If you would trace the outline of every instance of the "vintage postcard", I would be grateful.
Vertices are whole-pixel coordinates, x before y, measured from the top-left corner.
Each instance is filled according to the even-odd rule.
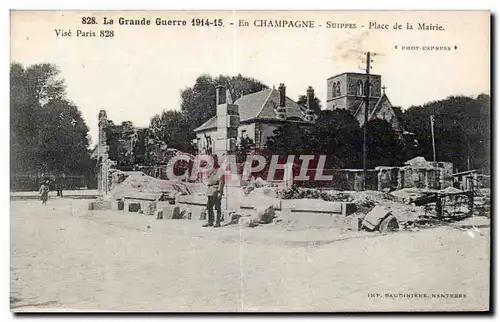
[[[423,312],[489,311],[491,274],[490,179],[491,170],[490,11],[37,11],[13,10],[10,16],[10,307],[13,312]]]

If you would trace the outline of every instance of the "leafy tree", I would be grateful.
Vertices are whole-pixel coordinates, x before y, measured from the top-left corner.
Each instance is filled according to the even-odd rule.
[[[10,123],[11,145],[11,187],[16,188],[24,188],[18,185],[20,184],[27,188],[29,183],[18,180],[18,175],[32,178],[30,189],[36,188],[40,173],[56,175],[63,173],[67,175],[83,175],[90,171],[91,164],[88,146],[88,128],[76,106],[66,98],[64,79],[60,78],[58,66],[50,64],[35,64],[26,68],[17,63],[12,63],[10,67],[10,106],[11,112]]]
[[[132,154],[133,159],[131,163],[134,164],[149,164],[149,157],[152,150],[151,149],[150,138],[151,140],[151,131],[148,127],[144,129],[138,129],[134,136],[132,143],[133,147]]]
[[[311,104],[312,110],[317,114],[321,112],[321,103],[319,99],[315,95]],[[298,104],[307,107],[307,96],[305,95],[300,95],[298,100],[297,103]]]
[[[221,85],[229,88],[232,96],[233,102],[237,100],[240,96],[260,91],[269,87],[259,81],[253,78],[243,76],[240,74],[236,75],[238,76],[219,75],[215,81],[217,85]]]
[[[59,77],[60,71],[57,66],[50,64],[38,64],[27,67],[25,75],[29,92],[33,95],[42,106],[46,104],[51,100],[63,99],[66,96],[64,80]]]
[[[274,154],[282,155],[303,154],[310,154],[310,146],[307,141],[310,124],[295,123],[287,122],[282,125],[273,131],[273,136],[268,137],[265,146],[266,149],[270,150]]]
[[[181,109],[183,113],[189,117],[190,123],[189,129],[185,129],[190,132],[195,128],[200,125],[216,113],[215,98],[215,92],[214,79],[208,75],[202,75],[197,78],[194,86],[185,89],[181,91]]]
[[[10,164],[12,173],[24,172],[25,171],[36,170],[36,152],[35,148],[38,141],[38,134],[41,116],[41,109],[35,93],[29,91],[29,86],[26,71],[22,65],[13,62],[10,69],[10,130],[11,160]]]
[[[402,164],[404,154],[403,145],[398,133],[394,131],[390,123],[384,120],[378,119],[374,119],[368,122],[367,137],[367,146],[368,150],[367,159],[367,164],[368,168],[373,168],[377,166],[397,166]]]
[[[83,174],[87,167],[88,149],[89,142],[88,135],[89,130],[76,106],[66,100],[50,100],[43,108],[45,123],[40,126],[38,148],[38,166],[46,172],[52,173],[58,175],[64,173]]]
[[[234,102],[242,93],[247,94],[259,91],[268,87],[267,86],[252,78],[245,77],[241,75],[235,76],[220,75],[215,78],[205,74],[197,78],[194,85],[181,91],[181,109],[187,121],[187,126],[186,130],[194,139],[194,133],[191,131],[212,117],[216,114],[216,107],[215,103],[216,97],[216,93],[215,89],[218,84],[230,89]]]
[[[311,150],[316,154],[321,155],[327,155],[327,166],[335,168],[355,168],[359,167],[361,158],[360,153],[362,146],[362,138],[359,123],[352,115],[349,111],[342,109],[337,109],[330,111],[321,111],[314,127],[312,127],[309,135],[312,146]]]
[[[215,78],[207,74],[197,77],[194,85],[181,91],[181,111],[164,111],[156,115],[152,118],[150,123],[151,137],[151,144],[156,145],[166,145],[169,147],[178,149],[185,152],[193,152],[192,141],[195,137],[194,129],[202,124],[212,117],[216,115],[216,86],[221,85],[229,89],[234,103],[242,94],[247,94],[259,91],[268,87],[257,80],[240,75],[234,76],[220,75]]]
[[[340,109],[336,109],[332,111],[323,110],[319,113],[318,118],[314,126],[297,123],[286,123],[274,131],[274,136],[269,137],[266,143],[266,148],[276,154],[283,155],[301,154],[322,155],[326,155],[328,168],[336,167],[339,168],[358,167],[360,158],[360,148],[362,145],[362,139],[358,121],[346,110]]]
[[[414,156],[419,155],[433,161],[433,155],[430,116],[434,115],[434,125],[436,152],[436,161],[446,161],[451,162],[455,165],[457,172],[469,169],[478,169],[485,173],[490,173],[490,107],[491,99],[489,95],[482,94],[475,98],[460,96],[453,96],[443,100],[426,103],[422,106],[412,106],[403,113],[403,124],[407,130],[414,133],[419,145],[414,152]]]
[[[108,120],[108,123],[104,130],[106,137],[106,143],[109,147],[108,154],[109,159],[117,162],[117,165],[119,168],[130,164],[131,160],[129,155],[127,155],[127,147],[130,143],[130,134],[123,131],[116,131],[114,123],[110,120]]]
[[[236,154],[237,162],[240,163],[245,161],[247,157],[247,155],[255,149],[255,142],[249,137],[241,137],[236,148]]]
[[[402,119],[403,115],[403,111],[401,107],[399,106],[393,106],[393,110],[395,113],[397,119],[400,120]]]
[[[160,114],[155,115],[151,120],[150,125],[151,136],[155,144],[162,145],[166,145],[170,148],[174,148],[186,152],[192,152],[191,136],[190,133],[187,129],[189,122],[185,114],[181,112],[169,110],[171,111],[164,111]]]

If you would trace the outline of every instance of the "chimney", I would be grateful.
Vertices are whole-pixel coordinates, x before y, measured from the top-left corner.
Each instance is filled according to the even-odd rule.
[[[312,104],[314,99],[314,88],[313,90],[312,86],[309,86],[307,90],[307,102],[306,119],[311,122],[315,120],[315,117],[314,112],[312,108]]]
[[[279,107],[285,107],[286,105],[285,100],[286,102],[286,88],[284,84],[282,83],[280,83],[278,88],[279,94]]]
[[[216,88],[216,105],[224,104],[225,103],[225,99],[226,97],[224,91],[224,87],[220,85],[217,85]]]
[[[233,104],[233,101],[231,92],[229,88],[227,88],[226,91],[226,98],[225,102],[228,104]]]
[[[314,88],[313,90],[312,86],[309,86],[307,90],[307,107],[308,109],[312,109],[312,105],[314,98]]]

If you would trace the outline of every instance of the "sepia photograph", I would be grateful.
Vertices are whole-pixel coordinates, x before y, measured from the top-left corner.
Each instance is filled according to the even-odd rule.
[[[491,11],[191,10],[176,11],[10,10],[10,312],[273,313],[304,312],[491,312],[491,189],[492,184]]]

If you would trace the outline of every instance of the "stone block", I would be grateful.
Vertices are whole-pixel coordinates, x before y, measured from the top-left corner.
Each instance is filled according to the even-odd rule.
[[[201,219],[202,214],[206,208],[205,206],[201,206],[191,205],[187,206],[185,205],[181,205],[181,207],[184,207],[187,217],[189,217],[197,219]]]
[[[108,210],[112,209],[112,205],[111,201],[105,200],[101,200],[103,201],[93,201],[89,203],[88,208],[90,210]]]
[[[372,231],[378,228],[378,227],[383,219],[392,214],[390,210],[386,207],[380,206],[375,206],[365,217],[362,222],[362,226],[367,228],[368,230]]]
[[[206,209],[205,209],[201,211],[199,218],[201,220],[207,220],[207,218],[208,214]]]
[[[206,206],[207,204],[207,196],[203,195],[182,195],[178,197],[177,202],[181,204],[191,205],[198,206]]]
[[[182,207],[181,205],[181,210],[182,218],[185,219],[191,220],[193,216],[193,212],[195,212],[192,206],[186,206]],[[195,217],[199,217],[199,213],[197,211]]]
[[[342,215],[347,216],[352,214],[356,212],[357,211],[357,207],[355,203],[349,202],[343,202],[342,205]]]
[[[344,220],[344,228],[350,230],[357,231],[361,230],[361,227],[362,219],[358,217],[345,217]]]
[[[282,222],[283,220],[280,218],[274,218],[273,221],[274,224],[277,224]]]
[[[111,203],[111,209],[114,210],[120,210],[118,211],[124,210],[124,201],[122,200],[112,200]]]
[[[233,224],[237,224],[239,223],[239,219],[243,216],[240,215],[242,214],[232,213],[228,215],[228,220],[222,224],[225,226]]]
[[[144,214],[147,215],[154,215],[157,209],[157,202],[151,201],[141,201],[141,209],[142,209]]]
[[[139,212],[139,211],[141,208],[141,204],[138,202],[129,202],[128,205],[128,212]]]
[[[274,210],[273,206],[270,206],[266,207],[260,207],[256,209],[256,218],[260,224],[266,224],[271,223],[276,216],[275,210]]]
[[[179,206],[171,205],[167,205],[169,206],[164,206],[162,207],[157,210],[162,212],[162,219],[182,219],[182,215]]]
[[[290,199],[288,200],[282,200],[281,207],[284,209],[289,209],[293,212],[305,212],[327,214],[339,214],[346,216],[356,212],[357,208],[355,203],[349,202],[327,201],[322,200],[300,199]]]
[[[241,217],[238,222],[241,227],[255,227],[259,225],[258,219],[254,217]]]

